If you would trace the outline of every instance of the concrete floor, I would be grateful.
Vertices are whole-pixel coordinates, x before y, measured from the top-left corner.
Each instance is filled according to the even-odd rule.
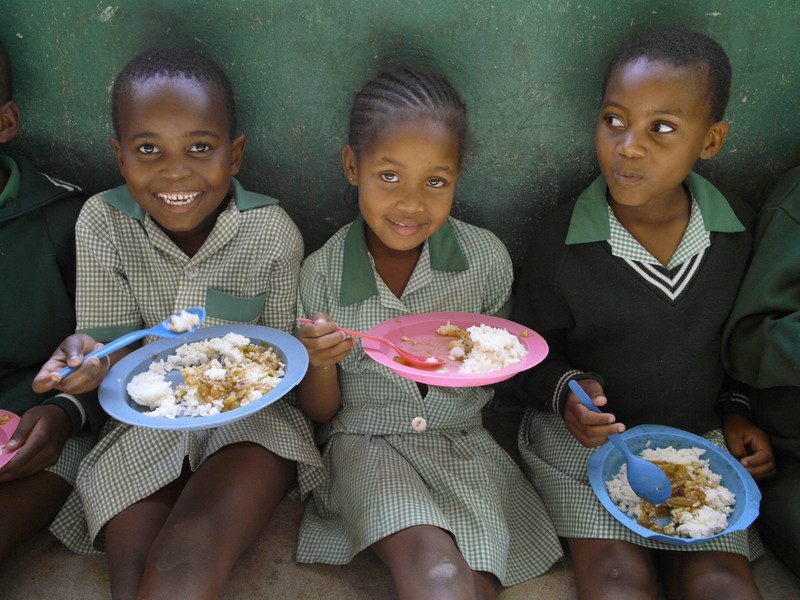
[[[396,598],[387,568],[369,551],[362,552],[351,564],[342,567],[323,565],[297,565],[294,561],[294,550],[302,509],[299,503],[285,498],[272,521],[234,570],[226,595],[229,600],[250,600],[256,598],[279,598],[283,600],[371,600]],[[42,533],[21,548],[17,555],[0,565],[0,600],[89,600],[109,598],[109,583],[104,556],[86,557],[72,554],[47,533]],[[499,595],[500,600],[564,600],[576,598],[572,568],[568,559],[543,576],[504,590]],[[800,580],[793,576],[771,553],[754,565],[756,579],[765,600],[787,600],[800,597]],[[486,425],[509,452],[514,453],[514,431],[520,416],[512,413],[487,414]]]

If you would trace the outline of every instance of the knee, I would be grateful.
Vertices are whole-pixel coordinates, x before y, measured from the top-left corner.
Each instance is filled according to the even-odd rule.
[[[641,561],[633,560],[629,556],[612,551],[596,558],[591,568],[592,576],[591,587],[600,592],[624,589],[632,598],[634,593],[641,598],[649,598],[657,588],[657,579],[654,571]],[[607,596],[601,592],[601,597]]]
[[[180,521],[161,531],[151,546],[147,560],[148,569],[155,569],[161,573],[189,571],[207,568],[210,563],[218,561],[219,555],[219,549],[215,549],[212,542],[216,537],[210,523],[201,521],[189,523],[185,521]]]
[[[726,564],[717,564],[703,570],[702,574],[698,573],[693,577],[684,578],[681,596],[688,600],[742,600],[760,597],[751,577],[744,577],[740,569]]]
[[[413,572],[419,576],[418,584],[428,590],[449,590],[453,591],[470,589],[473,584],[473,574],[463,557],[456,551],[457,555],[437,549],[428,549],[418,553],[415,559],[416,565]],[[457,597],[466,597],[459,594]]]

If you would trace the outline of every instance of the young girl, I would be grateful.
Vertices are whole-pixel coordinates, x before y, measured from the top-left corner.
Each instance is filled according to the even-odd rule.
[[[35,385],[41,391],[57,386],[66,391],[84,391],[98,386],[112,364],[131,349],[115,353],[109,361],[91,359],[62,382],[55,373],[66,364],[77,366],[98,341],[107,341],[129,331],[153,326],[178,309],[205,304],[208,325],[244,322],[289,329],[293,322],[302,243],[298,230],[274,199],[245,191],[233,177],[240,169],[246,136],[236,134],[236,111],[230,82],[215,62],[191,50],[159,49],[144,52],[127,64],[115,81],[111,108],[116,137],[111,140],[126,185],[97,195],[87,201],[77,224],[78,271],[77,334],[66,339],[37,377]],[[80,468],[75,491],[53,525],[53,531],[71,548],[85,553],[106,545],[114,598],[220,598],[232,566],[265,524],[292,481],[295,461],[321,467],[308,420],[287,401],[279,401],[250,417],[213,430],[163,431],[112,422]]]
[[[747,420],[748,399],[730,389],[720,361],[721,333],[743,275],[752,239],[744,225],[752,222],[745,205],[730,205],[717,189],[691,170],[698,158],[709,159],[721,150],[729,126],[723,119],[730,87],[730,64],[723,49],[707,36],[687,30],[661,29],[632,40],[614,58],[605,78],[603,102],[596,129],[596,149],[602,175],[572,203],[545,219],[532,235],[532,256],[519,290],[516,319],[545,335],[551,350],[544,363],[521,379],[524,395],[532,407],[518,436],[525,466],[548,506],[559,534],[569,539],[579,598],[658,598],[658,571],[663,575],[670,599],[759,598],[747,559],[758,553],[749,547],[747,533],[724,536],[712,542],[678,547],[644,540],[617,523],[595,498],[586,476],[586,458],[611,434],[642,423],[660,423],[705,435],[730,448],[755,477],[771,471],[772,455],[766,436]],[[581,405],[566,384],[576,378],[599,407],[608,406],[609,412],[593,413]]]
[[[299,313],[316,321],[300,328],[300,338],[310,353],[310,368],[298,391],[301,406],[313,420],[324,423],[324,461],[330,476],[308,502],[299,537],[298,561],[346,564],[360,551],[370,546],[389,567],[400,598],[494,598],[495,576],[506,586],[542,573],[561,556],[560,546],[538,496],[514,463],[482,427],[480,410],[492,395],[491,389],[428,387],[400,377],[367,357],[362,348],[336,330],[338,326],[365,331],[381,321],[402,315],[447,310],[495,314],[507,307],[512,279],[511,262],[503,244],[491,233],[448,217],[462,165],[467,128],[466,107],[446,79],[434,73],[396,69],[373,78],[356,96],[350,116],[349,139],[342,152],[345,177],[357,188],[360,216],[307,259],[300,276]]]

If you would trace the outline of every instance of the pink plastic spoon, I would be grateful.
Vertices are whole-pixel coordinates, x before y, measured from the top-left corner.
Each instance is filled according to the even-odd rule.
[[[339,331],[346,334],[381,343],[390,347],[396,351],[398,355],[413,366],[427,368],[438,367],[444,364],[445,360],[432,356],[428,357],[412,354],[386,339],[361,332],[353,331],[339,327]],[[314,324],[314,321],[304,318],[298,318],[297,322],[308,324]]]

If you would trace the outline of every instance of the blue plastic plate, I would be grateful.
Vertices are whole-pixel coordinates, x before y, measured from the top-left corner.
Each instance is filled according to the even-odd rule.
[[[732,455],[709,440],[694,434],[671,427],[658,425],[640,425],[623,432],[621,436],[634,454],[639,454],[645,447],[656,448],[671,446],[677,449],[699,447],[707,451],[700,457],[708,460],[710,469],[721,476],[721,484],[735,494],[736,500],[733,513],[728,516],[728,528],[719,533],[705,538],[683,538],[660,534],[638,524],[635,518],[630,517],[619,508],[610,497],[605,483],[616,475],[625,461],[623,456],[609,442],[598,448],[587,461],[587,470],[590,483],[596,495],[605,508],[624,526],[643,537],[674,545],[693,544],[710,540],[716,537],[747,528],[758,517],[761,494],[754,480],[746,470]]]
[[[173,430],[203,429],[216,427],[239,420],[260,410],[282,397],[299,383],[305,374],[308,366],[308,354],[304,347],[295,337],[281,330],[255,325],[224,325],[198,329],[179,338],[158,340],[133,352],[114,365],[99,388],[99,400],[102,407],[111,417],[128,424],[156,429]],[[148,370],[151,363],[165,358],[183,344],[221,336],[231,332],[245,336],[255,343],[262,342],[271,346],[285,365],[285,375],[279,384],[266,395],[244,406],[214,415],[207,416],[168,418],[150,416],[143,413],[151,409],[136,404],[127,393],[126,386],[135,375]]]

